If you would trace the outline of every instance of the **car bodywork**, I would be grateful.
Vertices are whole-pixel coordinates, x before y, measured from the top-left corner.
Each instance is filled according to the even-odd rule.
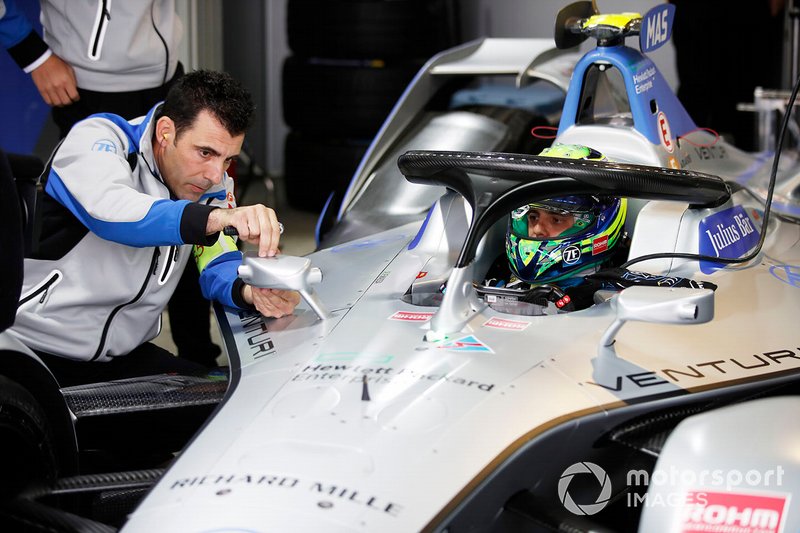
[[[781,513],[759,515],[774,531],[798,529],[800,513],[788,504],[797,492],[797,424],[782,414],[796,407],[800,372],[800,346],[790,318],[799,312],[800,230],[797,220],[796,167],[784,164],[779,175],[774,215],[765,226],[763,201],[772,154],[747,154],[695,127],[646,55],[626,45],[598,46],[580,59],[551,50],[551,42],[523,39],[486,39],[440,54],[424,67],[392,112],[367,153],[318,251],[306,257],[245,258],[239,275],[255,284],[301,290],[305,301],[293,315],[277,319],[216,307],[231,368],[227,391],[214,412],[123,525],[122,531],[620,531],[689,531],[685,516],[706,516],[685,495],[712,492],[719,508],[730,509],[730,495],[771,496]],[[505,214],[526,201],[565,193],[616,194],[630,198],[630,258],[667,252],[746,256],[764,233],[764,247],[755,259],[736,265],[663,256],[636,264],[637,276],[661,280],[662,287],[632,287],[586,310],[567,313],[493,304],[481,298],[475,288],[504,244]],[[567,88],[556,140],[592,146],[616,162],[576,164],[525,154],[497,153],[516,143],[506,121],[434,103],[465,81],[486,76],[510,76],[521,89],[537,78]],[[697,482],[650,487],[636,480],[664,469],[765,470],[781,466],[782,485],[700,486]],[[710,281],[717,290],[669,288],[677,277]],[[753,463],[755,434],[770,436]],[[646,506],[646,496],[664,501],[678,495],[671,506]],[[610,105],[626,101],[628,107],[592,107],[600,93]],[[572,18],[589,19],[592,14],[584,3]],[[35,360],[22,346],[1,346]],[[578,474],[598,476],[580,484]]]
[[[788,473],[782,485],[717,486],[698,482],[652,489],[652,499],[666,491],[682,497],[669,508],[643,511],[646,486],[632,485],[627,474],[678,465],[702,465],[713,454],[714,469],[753,469],[751,450],[736,447],[737,423],[773,426],[796,401],[800,364],[800,349],[790,319],[800,311],[796,280],[800,267],[800,227],[792,194],[777,196],[774,215],[765,226],[763,201],[771,154],[747,154],[695,127],[649,59],[622,40],[590,50],[575,66],[556,140],[593,146],[618,163],[565,162],[523,154],[428,150],[408,152],[399,158],[399,168],[413,186],[435,198],[424,220],[386,222],[391,228],[325,247],[305,258],[245,259],[239,275],[256,285],[302,289],[306,300],[292,316],[266,320],[256,314],[217,309],[232,366],[230,389],[218,411],[145,499],[122,530],[133,532],[161,528],[189,531],[483,531],[596,530],[687,531],[720,518],[736,494],[752,504],[748,515],[730,515],[742,525],[758,512],[760,524],[772,531],[797,529],[800,513],[788,505],[797,481]],[[765,234],[763,249],[754,259],[732,264],[662,256],[636,264],[637,276],[658,278],[660,287],[634,287],[586,310],[561,314],[499,310],[479,297],[475,287],[502,246],[507,212],[527,201],[563,194],[615,194],[632,198],[629,259],[665,252],[744,258]],[[370,192],[369,171],[408,125],[432,76],[422,73],[393,112],[359,170],[339,214],[345,230],[350,211],[358,213],[358,197],[390,198],[394,185]],[[796,475],[797,423],[787,423],[788,446],[771,450],[770,460]],[[605,90],[615,104],[624,95],[627,107],[604,114],[591,106]],[[717,290],[669,288],[677,277],[710,281]],[[685,496],[701,492],[719,496],[710,515]],[[779,176],[777,191],[794,191],[797,168],[785,167]],[[755,510],[755,497],[766,492],[778,502],[780,513]],[[600,484],[578,487],[571,482],[578,473],[595,473]],[[697,435],[730,443],[725,449],[706,450]],[[465,56],[459,75],[481,73]],[[622,84],[603,77],[611,65]],[[725,405],[725,421],[717,423],[714,412]],[[518,39],[513,50],[534,46]],[[502,55],[481,61],[503,63]],[[480,53],[480,45],[459,52]],[[655,462],[663,450],[667,463]]]

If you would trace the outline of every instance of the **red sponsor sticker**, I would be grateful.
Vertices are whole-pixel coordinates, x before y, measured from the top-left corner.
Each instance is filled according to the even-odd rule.
[[[531,323],[524,321],[511,320],[494,317],[485,322],[482,326],[506,330],[521,331],[528,327]]]
[[[662,144],[669,153],[673,153],[675,148],[672,139],[671,130],[665,113],[662,111],[658,113],[657,118],[658,127]]]
[[[421,271],[417,274],[416,279],[420,279],[425,277],[426,276],[428,272],[426,271]]]
[[[433,316],[434,312],[410,312],[398,311],[388,318],[392,320],[415,322],[424,322],[428,320]]]
[[[691,502],[684,507],[681,533],[782,533],[787,499],[787,495],[773,495],[738,493],[692,491],[687,494],[686,502]]]
[[[592,246],[592,254],[595,255],[599,254],[608,250],[608,235],[606,235],[593,240]]]

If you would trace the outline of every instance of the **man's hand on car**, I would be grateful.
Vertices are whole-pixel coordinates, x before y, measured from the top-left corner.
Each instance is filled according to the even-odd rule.
[[[296,306],[300,301],[300,296],[298,292],[278,289],[266,289],[253,287],[249,285],[245,285],[242,291],[242,295],[246,302],[255,305],[256,309],[264,316],[278,318],[291,314]]]

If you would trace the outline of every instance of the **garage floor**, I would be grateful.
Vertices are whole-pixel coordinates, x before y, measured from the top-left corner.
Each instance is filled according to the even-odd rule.
[[[256,203],[262,203],[275,209],[279,219],[284,225],[285,230],[281,240],[281,249],[283,254],[303,256],[311,252],[315,249],[314,232],[318,214],[294,209],[286,203],[282,179],[266,178],[262,180],[254,180],[248,186],[240,205],[250,205]],[[177,350],[172,340],[167,313],[165,310],[162,320],[162,333],[153,341],[157,344],[176,354]],[[222,346],[218,327],[212,313],[212,323],[211,330],[212,338],[217,345]],[[216,361],[221,367],[229,364],[224,353]]]

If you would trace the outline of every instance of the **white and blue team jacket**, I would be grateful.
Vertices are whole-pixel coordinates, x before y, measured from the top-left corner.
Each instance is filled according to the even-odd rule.
[[[25,0],[0,0],[0,46],[4,47],[24,72],[31,73],[54,53],[73,68],[78,88],[103,92],[120,92],[135,91],[161,86],[174,76],[178,61],[178,48],[183,36],[183,24],[176,11],[175,0],[118,0],[40,0],[40,19],[44,28],[44,34],[41,38],[19,7]]]
[[[151,144],[156,106],[145,116],[129,122],[113,114],[94,115],[75,126],[54,155],[43,197],[41,234],[37,253],[25,260],[24,284],[16,321],[10,332],[31,348],[77,360],[106,361],[125,354],[159,334],[162,313],[187,263],[194,254],[201,269],[200,281],[204,296],[232,307],[246,308],[236,270],[242,258],[233,240],[221,234],[205,236],[208,215],[214,207],[234,208],[233,181],[228,175],[197,202],[173,199],[156,166]]]

